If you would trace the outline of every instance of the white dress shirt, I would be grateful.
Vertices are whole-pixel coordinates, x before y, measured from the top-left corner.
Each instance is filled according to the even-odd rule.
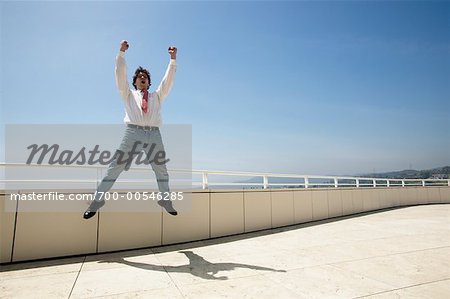
[[[127,70],[125,58],[125,52],[120,51],[116,58],[116,63],[115,74],[117,87],[125,105],[125,115],[124,122],[127,124],[133,124],[141,126],[153,126],[158,127],[162,125],[161,110],[161,106],[164,100],[169,93],[172,86],[176,69],[176,60],[171,59],[164,76],[156,91],[148,93],[148,112],[145,114],[141,107],[143,96],[142,92],[140,90],[130,89],[130,88],[127,78]]]

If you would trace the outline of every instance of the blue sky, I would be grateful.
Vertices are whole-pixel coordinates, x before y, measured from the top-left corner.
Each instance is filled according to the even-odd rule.
[[[191,124],[193,129],[193,168],[200,169],[254,171],[307,174],[353,174],[413,168],[424,169],[450,164],[450,2],[426,1],[287,1],[169,2],[1,2],[1,95],[2,125],[19,123],[44,124],[122,124],[124,109],[114,83],[114,60],[122,38],[130,42],[127,58],[129,75],[139,64],[150,69],[155,88],[168,63],[167,46],[178,46],[178,69],[174,87],[163,108],[163,118],[165,124]]]

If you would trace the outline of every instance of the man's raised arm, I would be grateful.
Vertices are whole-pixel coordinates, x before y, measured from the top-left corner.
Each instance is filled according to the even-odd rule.
[[[120,50],[116,58],[115,74],[116,84],[118,89],[121,96],[124,100],[127,100],[129,95],[131,91],[130,92],[129,84],[127,80],[127,68],[125,58],[125,52],[129,47],[129,43],[125,40],[124,39],[121,43]]]
[[[167,95],[168,95],[173,84],[175,74],[176,70],[176,62],[177,48],[175,47],[169,47],[168,52],[170,55],[170,62],[167,69],[165,74],[160,84],[156,90],[156,94],[157,93],[161,103],[162,103]]]

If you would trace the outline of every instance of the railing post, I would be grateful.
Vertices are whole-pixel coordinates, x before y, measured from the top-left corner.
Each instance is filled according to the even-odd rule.
[[[338,188],[338,179],[336,178],[334,178],[334,184],[335,188]]]
[[[356,188],[359,188],[360,186],[360,180],[358,179],[356,179]]]
[[[425,181],[426,180],[422,180],[422,186],[425,187],[426,186]]]
[[[402,182],[402,187],[405,187],[405,181],[404,180],[400,181]]]
[[[448,185],[450,188],[450,180],[448,180]]]
[[[269,185],[268,182],[268,176],[264,175],[263,178],[263,189],[267,189]]]
[[[389,189],[390,185],[390,180],[386,180],[386,185]]]
[[[377,185],[376,181],[377,180],[373,179],[373,187],[375,188]]]
[[[208,177],[206,172],[203,172],[202,175],[202,189],[207,189],[208,187]]]
[[[309,188],[309,178],[308,177],[304,177],[304,180],[305,188]],[[450,185],[450,180],[449,183]]]

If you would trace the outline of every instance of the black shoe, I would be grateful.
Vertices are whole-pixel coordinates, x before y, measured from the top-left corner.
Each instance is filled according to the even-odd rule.
[[[100,209],[104,204],[105,206],[105,200],[99,201],[94,200],[89,207],[84,213],[83,218],[85,219],[89,219],[93,217],[96,213],[98,209]]]
[[[156,203],[162,207],[170,214],[174,216],[178,215],[177,211],[173,208],[172,202],[168,200],[160,200]]]

